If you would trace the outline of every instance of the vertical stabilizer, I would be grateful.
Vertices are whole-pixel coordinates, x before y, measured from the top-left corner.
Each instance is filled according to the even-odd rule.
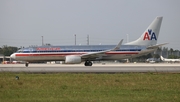
[[[125,44],[126,45],[138,45],[149,46],[156,45],[158,38],[160,30],[161,24],[163,17],[156,17],[155,19],[144,32],[141,36],[139,36],[141,37],[136,40]]]
[[[166,60],[162,57],[164,56],[160,56],[161,60],[163,61]]]

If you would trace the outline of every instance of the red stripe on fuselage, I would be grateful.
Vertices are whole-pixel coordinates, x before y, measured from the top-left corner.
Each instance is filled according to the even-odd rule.
[[[106,52],[106,54],[138,54],[138,52]]]
[[[73,55],[81,55],[86,53],[74,53],[60,54],[39,54],[41,53],[33,54],[27,54],[21,53],[23,54],[16,54],[16,56],[60,56]]]

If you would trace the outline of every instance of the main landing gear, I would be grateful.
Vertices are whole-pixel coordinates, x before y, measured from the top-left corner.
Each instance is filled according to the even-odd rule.
[[[87,66],[92,66],[92,62],[90,61],[85,61],[84,65]]]
[[[29,62],[26,62],[25,65],[27,68],[29,64]]]

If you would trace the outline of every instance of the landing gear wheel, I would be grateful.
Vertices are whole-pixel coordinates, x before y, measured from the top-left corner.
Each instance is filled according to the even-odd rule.
[[[84,65],[87,66],[92,66],[92,62],[90,61],[85,61]]]
[[[29,62],[26,62],[25,65],[27,68],[29,64]]]

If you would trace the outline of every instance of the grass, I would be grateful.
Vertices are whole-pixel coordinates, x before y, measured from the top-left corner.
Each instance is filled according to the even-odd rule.
[[[180,102],[180,74],[171,74],[165,73],[167,74],[149,73],[140,73],[118,74],[99,74],[67,73],[46,74],[42,74],[10,73],[0,73],[0,102],[63,102],[61,101],[70,102],[117,102],[121,101],[122,102],[126,101],[142,102],[146,101],[147,102],[161,102],[159,101],[168,102]],[[20,79],[18,80],[14,79],[18,75]]]

